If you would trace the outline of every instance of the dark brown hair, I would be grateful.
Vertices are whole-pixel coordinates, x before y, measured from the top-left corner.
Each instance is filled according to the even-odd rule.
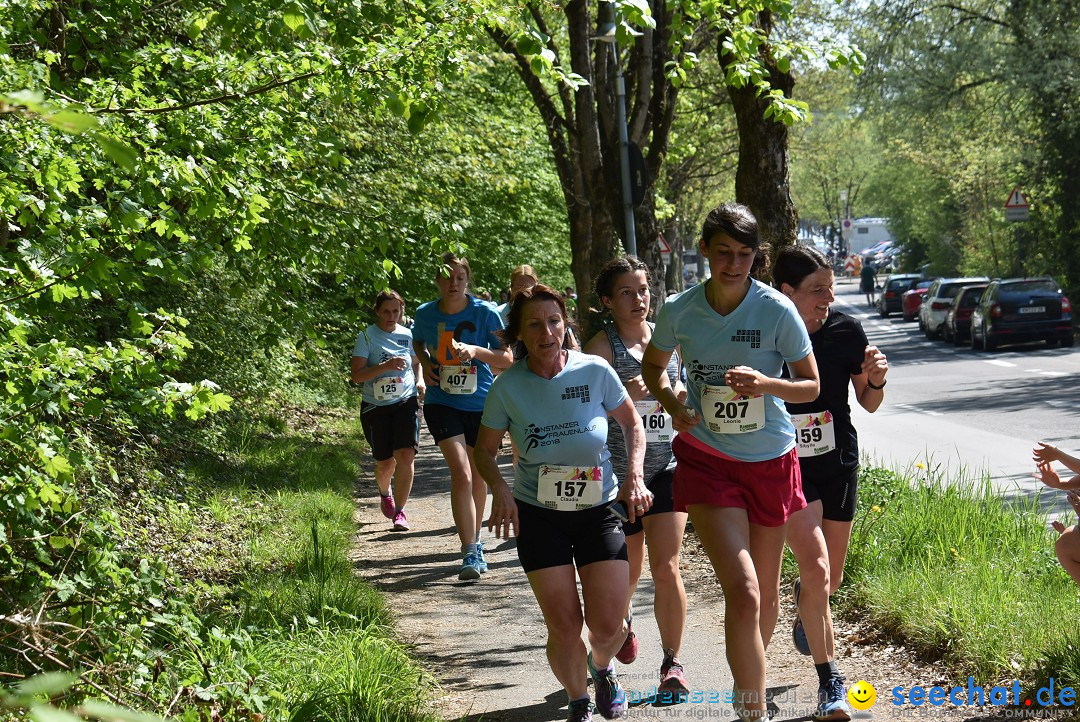
[[[708,215],[702,227],[701,242],[707,248],[719,234],[726,235],[735,241],[755,250],[755,257],[750,273],[755,277],[768,271],[770,246],[760,240],[757,221],[750,209],[744,205],[737,203],[724,203],[712,210]]]
[[[819,270],[832,268],[823,254],[815,248],[800,244],[783,248],[779,251],[772,273],[775,286],[779,289],[782,283],[786,283],[796,290],[805,278]]]
[[[398,301],[401,305],[403,312],[405,307],[405,302],[402,296],[396,291],[392,289],[387,289],[380,292],[376,297],[374,302],[373,309],[377,312],[383,303],[391,300]]]
[[[438,277],[447,277],[446,268],[453,265],[457,265],[461,266],[465,269],[468,283],[472,282],[472,274],[468,259],[464,257],[458,257],[453,251],[448,251],[442,254],[441,259],[443,268],[439,268]]]

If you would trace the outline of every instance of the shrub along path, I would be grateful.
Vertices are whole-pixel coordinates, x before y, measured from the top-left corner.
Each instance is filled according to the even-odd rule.
[[[358,572],[384,593],[397,621],[397,637],[411,644],[441,682],[432,702],[445,719],[541,721],[566,719],[566,697],[546,664],[544,622],[517,559],[514,541],[496,541],[485,533],[490,571],[478,582],[457,581],[461,557],[449,507],[448,475],[439,452],[425,430],[416,463],[417,477],[407,510],[412,527],[409,532],[392,532],[390,522],[381,515],[370,461],[357,487],[357,537],[353,559]],[[631,719],[735,719],[730,704],[707,702],[709,694],[724,695],[732,686],[723,646],[723,596],[695,536],[689,532],[684,543],[682,567],[689,601],[688,621],[681,657],[691,686],[706,701],[663,707],[634,702],[634,693],[645,694],[657,684],[661,650],[652,612],[652,588],[647,572],[635,596],[635,629],[642,643],[639,659],[631,665],[616,665],[631,702]],[[863,678],[877,688],[878,701],[872,710],[874,719],[900,718],[889,700],[891,687],[941,684],[946,681],[938,668],[916,662],[909,651],[891,645],[857,624],[840,624],[837,631],[840,665],[851,684]],[[807,719],[815,704],[817,684],[811,660],[795,651],[789,638],[794,608],[786,586],[776,633],[768,653],[770,687],[779,695],[780,720]],[[934,709],[956,719],[957,710]],[[510,457],[501,459],[508,475]],[[971,720],[973,709],[962,715]]]

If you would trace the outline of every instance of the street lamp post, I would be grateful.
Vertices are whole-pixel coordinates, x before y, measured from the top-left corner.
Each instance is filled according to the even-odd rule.
[[[620,157],[621,187],[625,232],[625,250],[628,255],[637,256],[636,225],[631,186],[631,176],[629,158],[629,145],[626,110],[625,85],[616,37],[617,26],[615,20],[615,3],[611,0],[600,0],[598,12],[598,28],[595,41],[611,44],[614,55],[616,74],[616,107]]]

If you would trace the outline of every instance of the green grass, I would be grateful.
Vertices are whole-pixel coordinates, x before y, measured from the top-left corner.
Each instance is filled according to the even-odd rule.
[[[304,722],[308,720],[397,722],[434,720],[426,706],[435,682],[393,637],[392,620],[382,597],[356,575],[347,555],[355,533],[353,491],[366,452],[351,418],[304,415],[303,434],[262,425],[230,428],[215,454],[188,454],[177,459],[164,478],[183,479],[181,498],[161,502],[145,520],[145,538],[197,592],[191,595],[204,629],[196,644],[179,631],[161,630],[155,638],[164,675],[155,678],[153,696],[160,700],[176,697],[169,712],[183,719],[200,720],[207,706],[241,718],[259,714],[269,719]]]
[[[974,676],[978,681],[1009,678],[1034,679],[1051,675],[1072,686],[1080,682],[1080,652],[1071,631],[1080,617],[1080,591],[1056,561],[1053,534],[1036,503],[1005,502],[984,479],[965,478],[962,472],[951,483],[918,465],[908,474],[868,468],[861,473],[859,505],[843,585],[836,598],[842,611],[862,615],[886,633],[899,638],[926,657],[944,660],[958,677]]]

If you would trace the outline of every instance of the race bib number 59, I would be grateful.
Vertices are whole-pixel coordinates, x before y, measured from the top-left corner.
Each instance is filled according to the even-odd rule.
[[[835,435],[835,430],[832,413],[827,410],[819,413],[801,414],[792,414],[791,419],[795,429],[799,457],[812,457],[824,454],[836,448]]]
[[[709,431],[719,434],[747,433],[763,429],[765,425],[765,412],[764,395],[748,396],[741,395],[726,386],[704,386],[701,403],[704,421]]]

